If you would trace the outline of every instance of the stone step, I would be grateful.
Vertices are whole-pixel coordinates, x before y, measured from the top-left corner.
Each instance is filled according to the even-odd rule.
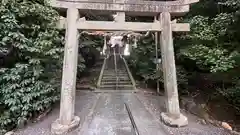
[[[101,82],[107,82],[111,81],[112,82],[116,81],[116,78],[105,78],[104,80],[103,78]],[[119,79],[118,82],[128,82],[132,81],[128,78],[126,79]]]
[[[103,78],[116,78],[114,79],[119,78],[129,78],[129,76],[118,76],[110,75],[112,76],[108,75],[110,76],[103,75]]]
[[[130,88],[118,88],[116,89],[115,87],[113,88],[99,88],[99,90],[106,90],[106,91],[110,90],[120,90],[118,91],[122,90],[120,91],[130,90],[134,90],[134,88],[130,87],[132,88],[128,87]]]
[[[109,75],[116,74],[116,72],[104,72],[103,74]],[[128,76],[128,73],[126,72],[117,72],[118,75],[123,75],[127,74]]]
[[[103,76],[102,79],[116,79],[116,76]],[[129,79],[129,77],[127,76],[118,76],[118,79]]]
[[[110,81],[106,82],[101,82],[101,85],[115,85],[116,83],[116,81]],[[131,85],[133,84],[129,81],[122,81],[118,82],[118,85]]]
[[[100,82],[116,82],[116,79],[112,80],[103,80]],[[130,79],[128,80],[118,80],[118,82],[123,82],[124,83],[131,82]]]
[[[118,87],[133,87],[133,85],[118,85]],[[99,87],[115,87],[115,85],[102,85]]]
[[[109,68],[107,69],[106,67],[105,71],[108,72],[115,72],[115,69],[111,69]],[[117,72],[127,72],[127,70],[125,69],[119,69],[118,67]]]
[[[102,85],[101,84],[100,89],[109,90],[113,90],[117,89],[120,90],[125,90],[123,89],[129,90],[134,89],[132,85],[120,85],[116,88],[116,85]]]
[[[110,81],[102,81],[101,84],[116,84],[116,80],[112,80]],[[118,81],[118,84],[124,84],[122,85],[127,84],[132,84],[132,82],[130,81]]]
[[[93,92],[100,93],[123,93],[121,92],[126,93],[135,93],[138,91],[136,90],[108,90],[98,89]]]
[[[128,76],[128,73],[118,73],[112,72],[114,73],[104,73],[102,74],[107,76],[112,75],[116,75],[117,74],[119,76],[123,76],[121,75],[126,76],[124,75]]]
[[[125,74],[129,74],[126,72],[116,72],[118,73],[114,72],[105,72],[102,74],[108,74],[106,75],[111,74],[118,74],[120,75]]]
[[[113,79],[109,80],[111,79],[105,80],[107,79],[101,81],[101,83],[115,82],[116,82],[116,79]],[[127,80],[118,80],[118,82],[127,83],[132,81],[129,79]]]
[[[110,72],[115,72],[115,68],[110,68],[106,69],[105,67],[105,71]],[[121,69],[117,68],[117,72],[126,72],[128,70],[124,69]]]

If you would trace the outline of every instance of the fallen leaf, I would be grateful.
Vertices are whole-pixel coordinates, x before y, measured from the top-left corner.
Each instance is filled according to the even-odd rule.
[[[227,123],[226,122],[222,122],[222,124],[221,124],[223,128],[227,129],[232,131],[232,127]]]

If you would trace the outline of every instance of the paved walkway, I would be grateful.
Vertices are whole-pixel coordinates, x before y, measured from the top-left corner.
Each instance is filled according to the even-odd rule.
[[[94,110],[94,112],[90,119],[91,120],[85,121],[85,125],[83,127],[81,131],[80,129],[79,135],[135,135],[128,113],[124,104],[125,103],[127,103],[132,113],[132,114],[140,135],[167,135],[162,128],[154,118],[145,108],[139,101],[135,95],[133,94],[101,94],[97,104]]]
[[[75,130],[67,134],[70,135],[135,135],[128,113],[125,107],[124,103],[127,103],[130,109],[137,127],[139,131],[139,135],[227,135],[229,134],[220,129],[214,127],[206,126],[198,124],[194,121],[194,118],[190,117],[190,123],[188,127],[178,129],[174,128],[170,128],[161,123],[160,119],[159,114],[164,107],[163,101],[163,97],[155,96],[146,96],[142,94],[127,94],[119,93],[103,94],[99,94],[87,92],[78,92],[76,100],[76,115],[80,116],[81,120],[80,126]],[[59,108],[55,108],[53,112],[46,117],[43,121],[29,125],[25,129],[21,129],[14,134],[16,135],[51,135],[50,130],[50,126],[52,122],[58,117]]]

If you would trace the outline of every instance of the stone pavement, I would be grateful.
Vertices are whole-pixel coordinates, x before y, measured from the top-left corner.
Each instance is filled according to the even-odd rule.
[[[221,129],[215,127],[204,125],[198,124],[193,116],[186,115],[189,117],[189,126],[182,128],[171,128],[164,125],[160,120],[160,114],[164,108],[164,97],[148,95],[148,96],[141,94],[119,93],[113,93],[99,94],[88,92],[77,92],[76,99],[76,115],[81,118],[80,126],[75,130],[66,135],[134,135],[134,131],[126,109],[123,103],[127,103],[130,109],[137,127],[140,135],[229,135]],[[51,123],[58,117],[59,108],[55,108],[44,120],[37,123],[30,124],[26,128],[17,130],[14,135],[51,135],[50,128]]]

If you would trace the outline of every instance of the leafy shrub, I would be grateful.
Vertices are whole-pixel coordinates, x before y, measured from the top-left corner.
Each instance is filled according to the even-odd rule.
[[[154,62],[154,60],[156,57],[155,43],[153,38],[152,36],[148,36],[140,39],[138,43],[138,47],[133,49],[133,50],[131,53],[129,59],[128,57],[128,62],[132,70],[135,74],[137,76],[144,80],[146,82],[150,81],[150,80],[154,81],[158,81],[157,80],[163,84],[164,82],[162,65],[159,65],[160,70],[157,71],[156,69],[156,65]],[[188,83],[187,82],[187,75],[185,70],[184,69],[184,68],[179,65],[177,65],[177,74],[178,82],[179,86],[183,89],[186,89]],[[158,48],[158,58],[161,58],[161,53],[159,45]]]
[[[182,34],[174,33],[174,47],[175,47],[177,75],[179,87],[190,91],[199,90],[204,91],[206,95],[215,94],[225,98],[234,106],[239,108],[240,97],[239,95],[240,89],[239,91],[240,47],[240,31],[239,27],[240,23],[240,1],[232,0],[202,0],[196,4],[194,4],[189,13],[184,18],[177,18],[179,22],[189,22],[191,26],[191,31],[186,34]],[[134,49],[128,61],[133,71],[144,80],[159,80],[163,83],[163,74],[156,73],[154,64],[152,59],[155,59],[155,45],[152,37],[146,37],[138,42],[138,48]],[[205,83],[190,83],[193,82],[197,82],[198,78],[196,76],[202,77]],[[211,88],[201,87],[201,89],[195,84],[199,84],[203,86],[212,86]],[[140,19],[146,21],[148,18]],[[158,50],[159,56],[160,58],[160,50]]]
[[[6,0],[1,1],[0,10],[0,52],[2,53],[9,48],[14,48],[14,56],[16,60],[9,66],[1,65],[0,74],[0,128],[2,131],[11,129],[26,122],[30,118],[35,116],[51,106],[53,103],[59,99],[58,83],[57,82],[61,76],[60,70],[62,58],[63,46],[62,48],[63,39],[58,30],[54,28],[57,20],[58,20],[58,13],[54,10],[43,0]]]
[[[210,80],[206,83],[211,83],[215,86],[207,92],[214,91],[215,95],[218,95],[218,98],[226,98],[233,107],[239,108],[239,78],[240,56],[239,39],[240,31],[239,27],[240,21],[240,17],[239,13],[240,9],[240,5],[239,1],[230,0],[216,1],[212,0],[206,1],[204,0],[195,5],[195,9],[187,15],[184,19],[189,21],[191,25],[191,31],[186,35],[182,35],[176,42],[180,48],[178,55],[178,59],[180,60],[182,65],[191,66],[195,66],[195,71],[199,74],[208,74],[206,80]],[[193,64],[189,65],[189,59]],[[212,10],[212,12],[208,11]]]

